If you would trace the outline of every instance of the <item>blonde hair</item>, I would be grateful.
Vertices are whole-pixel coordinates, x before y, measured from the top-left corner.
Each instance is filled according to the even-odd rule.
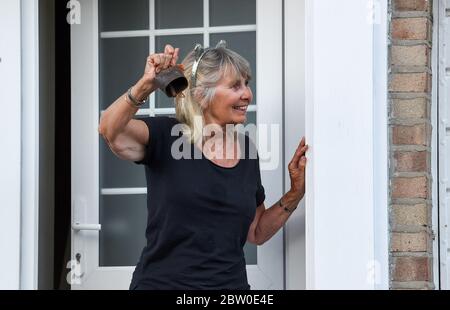
[[[214,98],[216,86],[225,75],[229,75],[237,81],[243,77],[248,80],[252,77],[249,62],[237,53],[229,49],[222,47],[215,48],[207,49],[198,66],[197,70],[195,88],[191,83],[191,78],[192,68],[195,61],[195,52],[191,51],[185,58],[182,63],[185,69],[184,73],[189,82],[189,87],[175,98],[176,104],[176,117],[178,121],[186,125],[183,133],[189,140],[192,144],[202,138],[203,125],[204,123],[203,110],[207,108]]]

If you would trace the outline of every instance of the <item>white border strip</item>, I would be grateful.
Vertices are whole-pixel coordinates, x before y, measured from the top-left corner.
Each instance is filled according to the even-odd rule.
[[[156,39],[154,34],[152,35],[153,30],[154,32],[155,26],[155,0],[150,0],[149,10],[150,8],[149,17],[150,32],[149,43],[149,55],[155,53],[156,47]],[[145,112],[146,110],[148,116],[152,116],[156,115],[153,112],[155,108],[156,104],[156,99],[155,92],[150,93],[149,104],[150,109],[146,109]],[[137,115],[142,115],[138,113],[142,111],[138,111]]]
[[[208,47],[210,44],[210,37],[208,29],[209,27],[209,0],[203,0],[203,19],[204,23],[203,40],[204,40],[203,45],[204,47]]]
[[[433,244],[433,253],[438,253],[438,255],[433,255],[433,276],[435,289],[449,290],[449,267],[447,264],[448,258],[448,239],[447,231],[448,217],[447,190],[448,182],[447,178],[448,162],[446,151],[446,127],[448,126],[447,113],[446,91],[445,74],[445,47],[443,42],[448,24],[446,23],[445,8],[447,0],[434,0],[433,5],[433,14],[434,18],[432,56],[432,72],[437,74],[432,74],[432,86],[431,119],[433,128],[438,128],[438,133],[433,129],[432,134],[431,162],[432,168],[432,229],[436,235]]]
[[[175,115],[176,111],[175,112],[175,108],[156,108],[152,109],[146,108],[141,108],[143,109],[139,109],[135,116],[145,116],[152,115],[150,116],[161,115]],[[248,112],[257,112],[257,105],[249,105],[247,111]],[[102,113],[104,112],[103,110]]]
[[[285,0],[284,14],[285,60],[284,76],[285,82],[285,109],[284,113],[285,123],[285,163],[289,163],[301,137],[305,135],[305,63],[305,0]],[[286,224],[286,237],[285,241],[286,269],[285,275],[286,289],[305,289],[305,214],[305,200],[302,200],[297,210],[290,218]],[[289,187],[290,181],[289,173],[285,173],[285,184]]]
[[[239,25],[237,26],[229,26],[207,27],[185,28],[164,29],[146,30],[122,31],[113,31],[101,32],[101,38],[119,38],[136,37],[159,36],[184,35],[198,34],[211,33],[216,33],[245,32],[256,31],[257,27],[256,25]]]
[[[389,156],[388,117],[388,91],[387,87],[388,67],[388,13],[387,0],[382,0],[375,3],[380,7],[374,7],[380,11],[375,13],[379,20],[375,20],[373,38],[373,80],[374,85],[373,92],[373,124],[374,128],[373,133],[373,181],[374,189],[373,193],[374,201],[374,262],[373,266],[374,270],[374,279],[375,289],[389,289],[389,226],[388,221],[389,213],[388,209],[389,183],[388,160]]]
[[[314,145],[313,125],[314,115],[314,110],[312,105],[315,101],[315,94],[312,90],[314,86],[315,73],[313,47],[315,43],[314,40],[314,20],[312,14],[315,9],[315,1],[305,0],[305,117],[305,130],[307,138],[307,145]],[[305,255],[305,288],[314,289],[316,284],[314,273],[316,268],[315,259],[316,255],[314,245],[316,237],[314,227],[308,223],[314,223],[315,219],[314,210],[309,211],[308,206],[314,202],[315,193],[313,185],[315,182],[313,171],[315,170],[314,165],[314,161],[311,157],[311,150],[309,150],[308,164],[306,168],[306,181],[310,184],[305,194]],[[310,101],[311,105],[307,105]]]
[[[104,195],[121,195],[140,194],[147,194],[147,188],[143,187],[145,188],[107,188],[101,189],[101,194]]]
[[[281,129],[283,125],[283,118],[281,105],[283,96],[282,37],[282,0],[257,0],[256,4],[257,13],[256,17],[257,25],[256,41],[257,47],[257,92],[258,102],[257,125],[270,124],[271,135],[276,133],[276,139],[271,139],[270,152],[265,144],[265,136],[268,132],[267,128],[259,128],[258,133],[257,143],[260,160],[260,165],[262,182],[266,190],[265,206],[269,207],[283,195],[283,169],[282,162],[283,150],[281,130],[273,130],[277,126]],[[247,270],[255,270],[254,278],[258,276],[259,282],[264,279],[263,275],[273,283],[266,289],[284,289],[284,267],[283,230],[279,230],[267,243],[262,246],[258,247],[257,261],[259,265]],[[262,283],[258,286],[266,288]],[[255,272],[259,267],[260,273]]]
[[[21,278],[20,289],[38,289],[38,251],[39,223],[39,10],[38,3],[34,1],[22,1],[22,90],[22,154],[23,158],[22,167],[22,214],[21,218],[22,222],[21,252]]]
[[[0,86],[2,113],[5,116],[0,123],[0,139],[3,151],[1,156],[0,169],[0,245],[1,249],[0,262],[2,269],[0,273],[0,289],[20,289],[20,275],[21,261],[20,257],[21,237],[21,190],[21,121],[21,83],[22,73],[21,54],[23,50],[21,44],[21,1],[13,0],[1,0],[0,5],[0,43],[2,41],[0,69]]]

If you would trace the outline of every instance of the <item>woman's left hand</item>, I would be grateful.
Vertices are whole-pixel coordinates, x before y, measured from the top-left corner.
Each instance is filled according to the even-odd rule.
[[[305,154],[308,148],[308,145],[305,145],[305,137],[303,137],[291,161],[288,166],[289,173],[291,181],[291,187],[290,192],[296,196],[300,199],[304,197],[305,191],[305,176],[306,158]]]

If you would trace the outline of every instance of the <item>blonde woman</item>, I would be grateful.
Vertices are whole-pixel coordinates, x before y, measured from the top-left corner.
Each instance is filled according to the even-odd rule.
[[[146,233],[147,242],[134,272],[130,289],[249,289],[243,248],[246,241],[259,245],[267,241],[283,226],[304,196],[305,188],[306,145],[303,137],[288,167],[292,188],[267,210],[264,204],[265,196],[260,176],[258,156],[249,156],[254,145],[248,137],[228,127],[246,122],[246,111],[253,95],[248,83],[251,76],[249,64],[244,58],[221,44],[215,48],[204,49],[198,46],[182,61],[185,75],[189,82],[188,88],[176,97],[176,118],[164,117],[149,117],[142,120],[133,119],[140,106],[155,89],[155,76],[163,70],[176,65],[179,49],[166,45],[164,53],[153,54],[148,57],[143,77],[126,93],[115,101],[102,115],[99,130],[113,152],[121,159],[132,161],[145,166],[148,192],[148,217]],[[209,135],[205,135],[204,128],[214,126]],[[177,151],[193,156],[178,156]],[[173,130],[177,125],[181,130]]]

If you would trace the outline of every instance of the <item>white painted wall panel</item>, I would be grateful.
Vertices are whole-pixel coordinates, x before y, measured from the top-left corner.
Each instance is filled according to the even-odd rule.
[[[1,95],[0,104],[3,116],[0,125],[0,139],[1,143],[0,168],[0,245],[1,252],[0,259],[1,272],[0,281],[0,289],[18,289],[20,276],[20,227],[21,186],[20,182],[21,168],[21,23],[21,8],[20,1],[14,0],[1,0],[0,5],[0,49],[0,91]]]
[[[375,258],[374,219],[374,150],[373,111],[374,107],[373,90],[373,24],[368,20],[369,12],[367,1],[353,0],[338,1],[332,0],[315,0],[306,2],[306,134],[310,147],[307,171],[306,221],[306,285],[308,289],[375,289],[375,280],[371,277]]]
[[[439,219],[440,265],[440,277],[441,281],[439,284],[441,289],[450,289],[450,232],[449,228],[450,220],[450,142],[450,36],[450,0],[440,0],[436,3],[438,6],[437,12],[438,27],[439,57],[437,61],[438,74],[437,89],[439,115],[438,122],[439,139],[438,143],[439,181]],[[437,263],[433,267],[438,268]]]

